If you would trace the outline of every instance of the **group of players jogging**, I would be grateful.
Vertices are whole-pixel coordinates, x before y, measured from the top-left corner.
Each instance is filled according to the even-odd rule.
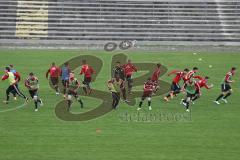
[[[174,70],[167,74],[169,76],[174,75],[169,93],[163,99],[168,102],[180,93],[185,93],[186,97],[181,100],[181,104],[185,106],[187,112],[190,112],[189,107],[191,103],[193,104],[201,95],[201,88],[209,89],[213,87],[213,84],[208,85],[208,76],[203,77],[198,75],[197,76],[198,68],[194,66],[192,70],[187,69],[181,70]],[[81,84],[75,76],[74,72],[70,70],[69,64],[65,63],[61,68],[52,63],[46,74],[46,78],[50,80],[52,87],[56,90],[56,95],[60,95],[59,80],[61,78],[63,89],[63,96],[67,103],[67,110],[70,111],[70,107],[73,102],[74,97],[80,104],[81,108],[85,107],[80,97],[80,91],[79,91]],[[122,97],[124,102],[129,102],[127,96],[132,94],[133,80],[133,74],[138,71],[136,66],[130,60],[125,64],[121,64],[120,62],[116,62],[116,64],[112,71],[112,78],[107,81],[107,86],[112,95],[112,105],[113,109],[117,109],[122,95]],[[16,95],[25,99],[27,103],[29,99],[20,91],[18,85],[21,79],[20,74],[13,67],[13,65],[10,65],[5,68],[5,73],[2,77],[2,80],[9,80],[9,85],[6,91],[6,99],[4,102],[8,105],[11,93],[15,101],[17,99]],[[144,100],[147,99],[148,105],[148,109],[152,111],[151,100],[152,95],[155,95],[159,88],[159,79],[161,71],[161,64],[156,64],[156,68],[152,74],[152,76],[147,79],[143,86],[143,94],[139,103],[137,110],[141,110]],[[44,105],[39,95],[39,80],[32,71],[25,80],[25,86],[29,91],[29,93],[35,104],[35,111],[38,111],[38,107]],[[230,71],[226,74],[222,83],[221,84],[221,93],[214,102],[219,105],[221,100],[225,103],[227,103],[227,99],[232,93],[231,83],[233,83],[232,77],[235,75],[236,67],[232,67]],[[86,60],[82,60],[80,75],[84,75],[83,86],[84,94],[89,95],[93,90],[91,89],[92,75],[95,74],[93,67],[88,64]]]

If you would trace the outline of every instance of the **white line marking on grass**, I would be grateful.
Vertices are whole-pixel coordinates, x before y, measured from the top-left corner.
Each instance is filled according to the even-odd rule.
[[[11,108],[6,110],[0,111],[0,113],[8,112],[9,111],[13,111],[21,108],[25,106],[27,104],[25,103],[21,105],[14,108]]]

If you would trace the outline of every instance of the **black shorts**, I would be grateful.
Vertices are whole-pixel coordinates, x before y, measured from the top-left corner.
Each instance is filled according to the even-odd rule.
[[[121,99],[120,98],[120,93],[118,92],[112,92],[112,99],[117,100]]]
[[[173,91],[180,91],[181,90],[181,86],[180,88],[179,84],[177,84],[173,82],[172,81],[171,90],[171,91],[175,92]]]
[[[90,78],[92,77],[84,77],[84,79],[83,84],[89,86],[89,84],[90,84],[92,79]]]
[[[34,96],[38,96],[38,90],[29,90],[29,95],[30,93],[31,98],[34,98]]]
[[[67,93],[67,95],[71,95],[75,97],[79,96],[78,95],[78,93],[72,90],[68,90]]]
[[[64,87],[68,87],[67,86],[69,82],[68,80],[62,80],[62,84]]]
[[[231,88],[231,87],[229,83],[223,83],[221,86],[221,87],[222,92],[226,92],[232,89]]]
[[[193,98],[195,95],[195,93],[193,94],[187,92],[187,97]]]
[[[120,76],[120,80],[121,78],[124,82],[126,79],[124,76]],[[115,78],[116,78],[116,77],[115,76]]]
[[[59,81],[58,77],[52,77],[50,78],[52,85],[58,85]]]
[[[127,81],[131,81],[132,80],[132,76],[131,75],[127,75],[126,78]]]

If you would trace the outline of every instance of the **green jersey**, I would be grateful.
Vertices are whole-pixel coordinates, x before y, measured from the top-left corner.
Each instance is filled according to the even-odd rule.
[[[78,88],[79,84],[78,80],[75,78],[73,80],[69,80],[68,89],[71,90],[76,90]]]
[[[186,88],[186,92],[190,94],[194,94],[196,91],[196,86],[194,85],[188,85]]]

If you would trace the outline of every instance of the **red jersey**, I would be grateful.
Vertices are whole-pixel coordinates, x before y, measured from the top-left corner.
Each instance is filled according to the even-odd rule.
[[[192,70],[188,72],[186,76],[186,79],[189,80],[194,76],[194,71]]]
[[[123,64],[124,71],[126,76],[131,76],[133,73],[134,72],[138,71],[137,70],[137,69],[133,64],[129,63],[128,63],[124,65]]]
[[[202,79],[196,82],[195,85],[197,90],[200,90],[200,88],[205,87],[206,89],[210,89],[210,88],[207,84],[207,80],[203,78]]]
[[[80,72],[80,75],[85,74],[83,75],[87,78],[91,78],[92,74],[96,73],[95,72],[93,68],[87,64],[83,65],[82,64],[82,68]]]
[[[50,74],[50,77],[56,78],[60,76],[61,74],[61,70],[56,66],[51,67],[47,72],[46,75],[47,79],[49,74]]]
[[[144,92],[152,92],[154,89],[154,83],[152,81],[148,81],[144,83],[144,89],[143,87]]]
[[[179,83],[182,78],[184,78],[184,72],[180,72],[182,71],[178,72],[177,73],[174,79],[173,80],[174,83],[177,84]]]
[[[157,68],[153,73],[151,79],[154,83],[155,82],[158,81],[160,74],[160,68]]]
[[[194,76],[195,73],[192,69],[191,72],[190,70],[184,78],[184,82],[186,83],[187,82],[191,84],[192,84],[192,79]]]
[[[176,74],[176,75],[173,79],[173,83],[178,84],[182,78],[184,81],[184,74],[185,76],[184,72],[175,70],[171,72],[167,75]]]
[[[228,72],[225,77],[224,80],[225,83],[231,83],[232,82],[232,78],[233,74],[232,72]]]

